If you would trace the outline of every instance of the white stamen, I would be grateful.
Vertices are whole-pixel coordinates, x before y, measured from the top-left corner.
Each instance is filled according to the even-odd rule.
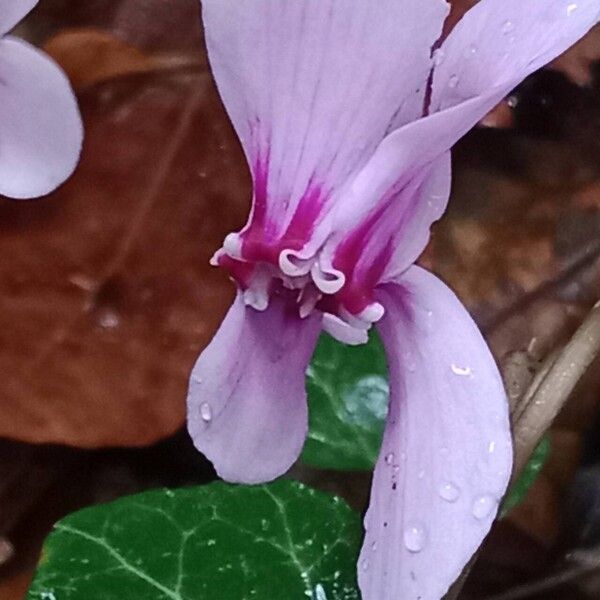
[[[342,304],[339,309],[339,315],[341,319],[353,328],[365,330],[369,330],[372,324],[362,319],[358,316],[350,313]]]
[[[367,343],[368,339],[368,334],[366,330],[360,329],[353,327],[338,317],[329,313],[324,313],[322,321],[323,329],[333,337],[343,343],[350,345],[359,345]]]
[[[258,311],[262,311],[266,310],[269,304],[269,291],[273,275],[273,271],[271,267],[265,266],[256,268],[251,280],[250,285],[243,293],[243,298],[246,305],[251,307]]]
[[[230,233],[225,237],[223,244],[223,249],[227,254],[233,258],[241,258],[242,252],[242,245],[240,237],[237,233]]]
[[[269,300],[269,296],[264,290],[252,288],[249,288],[243,292],[244,303],[248,306],[260,312],[264,311],[268,308]]]
[[[318,289],[325,294],[332,295],[340,291],[345,286],[345,275],[340,271],[333,269],[324,270],[318,262],[315,262],[311,270],[311,274],[314,282]]]
[[[210,260],[210,265],[213,266],[218,267],[219,265],[219,259],[222,257],[227,255],[227,253],[221,248],[214,253]]]
[[[306,318],[312,313],[320,299],[322,298],[322,294],[312,285],[308,285],[300,291],[298,298],[299,308],[299,314],[302,319]]]
[[[314,256],[306,258],[301,256],[302,253],[287,249],[281,252],[279,256],[279,267],[284,274],[293,277],[303,276],[308,274],[310,272],[315,260]]]
[[[381,320],[385,313],[385,309],[380,303],[374,302],[365,308],[358,316],[362,320],[369,323],[375,323]]]

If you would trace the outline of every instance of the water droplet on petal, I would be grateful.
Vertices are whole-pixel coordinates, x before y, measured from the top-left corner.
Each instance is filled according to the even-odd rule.
[[[364,571],[368,570],[369,566],[369,560],[365,558],[361,561],[360,565],[363,571],[364,569]]]
[[[489,454],[493,454],[495,452],[496,448],[496,442],[491,440],[488,446],[488,450]]]
[[[450,482],[447,482],[440,487],[439,492],[440,497],[444,500],[451,503],[455,502],[459,499],[460,495],[460,490],[457,486]]]
[[[477,498],[474,503],[472,509],[473,515],[476,519],[481,520],[485,519],[490,516],[490,515],[497,506],[497,502],[495,498],[489,495],[484,495]]]
[[[478,49],[476,45],[471,45],[469,48],[469,52],[471,55],[475,55],[476,54]]]
[[[425,477],[425,472],[424,470],[420,470],[418,474],[418,479],[421,480]]]
[[[377,542],[373,542],[371,546],[372,551],[376,551],[377,549]]]
[[[426,533],[424,527],[416,524],[412,524],[405,529],[403,538],[405,546],[410,552],[415,553],[422,551],[426,543]]]
[[[390,453],[385,456],[385,463],[389,466],[393,465],[394,459],[395,457],[393,453]]]
[[[439,66],[443,61],[445,57],[445,52],[441,49],[436,49],[433,54],[433,62],[435,66]]]
[[[416,365],[414,357],[411,352],[407,352],[404,356],[406,369],[411,373],[416,371]]]
[[[578,8],[578,6],[576,3],[572,3],[567,6],[567,16],[571,16]]]
[[[203,402],[200,406],[200,415],[201,417],[204,422],[209,423],[212,419],[212,409],[209,403]]]
[[[508,20],[506,21],[505,21],[502,27],[502,33],[506,35],[510,33],[514,30],[514,24],[512,21]]]
[[[469,376],[473,373],[470,367],[461,367],[454,364],[452,364],[451,367],[452,372],[456,375],[461,376]]]
[[[448,85],[451,88],[455,88],[458,86],[459,80],[458,76],[454,75],[452,75],[449,80]]]

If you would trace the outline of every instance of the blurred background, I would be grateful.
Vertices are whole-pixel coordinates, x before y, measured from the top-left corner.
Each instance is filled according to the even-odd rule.
[[[46,49],[66,70],[77,92],[87,131],[81,163],[71,181],[42,201],[18,202],[0,198],[0,600],[23,599],[44,538],[55,521],[75,509],[153,487],[208,482],[215,478],[211,467],[193,448],[183,428],[187,378],[193,362],[218,325],[235,291],[225,275],[207,264],[226,234],[243,226],[249,205],[250,183],[241,152],[219,100],[207,66],[197,0],[43,0],[15,33]],[[600,27],[548,68],[531,76],[458,145],[454,153],[454,187],[449,213],[436,227],[421,263],[443,276],[477,318],[509,380],[513,362],[536,368],[544,357],[566,342],[600,296]],[[495,526],[464,590],[464,599],[600,599],[600,362],[578,386],[550,432],[551,454],[525,501]],[[320,472],[298,466],[292,475],[345,497],[357,510],[365,509],[370,474]],[[457,16],[470,2],[454,3]]]

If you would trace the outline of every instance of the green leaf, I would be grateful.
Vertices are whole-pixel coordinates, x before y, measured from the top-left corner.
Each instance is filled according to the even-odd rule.
[[[512,509],[522,502],[540,474],[547,460],[550,453],[551,447],[550,438],[544,437],[534,452],[530,460],[527,464],[521,476],[510,489],[504,500],[502,507],[502,517],[506,516]]]
[[[314,467],[342,470],[371,470],[375,464],[381,443],[389,396],[386,356],[383,346],[376,334],[372,333],[368,344],[355,347],[345,346],[324,333],[321,337],[307,373],[307,386],[310,419],[308,436],[302,455],[303,462]]]
[[[316,600],[358,600],[355,570],[361,536],[360,518],[343,501],[290,481],[282,481],[267,486],[243,487],[217,483],[206,486],[176,490],[161,490],[124,498],[110,504],[86,509],[69,516],[58,523],[46,542],[38,569],[27,600],[285,600],[305,598]]]

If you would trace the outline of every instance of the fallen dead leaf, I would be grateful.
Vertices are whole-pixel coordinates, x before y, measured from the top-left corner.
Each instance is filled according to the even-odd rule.
[[[567,51],[556,59],[550,64],[550,68],[560,71],[567,75],[570,79],[579,85],[589,85],[592,80],[591,66],[593,62],[600,59],[600,25],[596,25],[588,34]]]
[[[0,582],[0,600],[19,600],[25,596],[33,577],[33,571],[28,571],[26,572],[20,573],[6,580]]]
[[[119,39],[110,33],[90,28],[61,31],[44,45],[44,50],[61,65],[75,88],[91,85],[114,77],[136,73],[141,73],[154,69],[154,60],[137,48]]]
[[[0,354],[2,417],[0,421],[0,435],[30,442],[56,442],[87,447],[145,445],[171,433],[183,424],[187,379],[194,360],[216,329],[234,292],[225,274],[207,264],[227,233],[243,224],[249,200],[249,183],[242,155],[208,74],[177,74],[170,77],[141,75],[113,80],[85,93],[81,99],[87,134],[82,162],[75,176],[56,194],[35,202],[0,201]]]

